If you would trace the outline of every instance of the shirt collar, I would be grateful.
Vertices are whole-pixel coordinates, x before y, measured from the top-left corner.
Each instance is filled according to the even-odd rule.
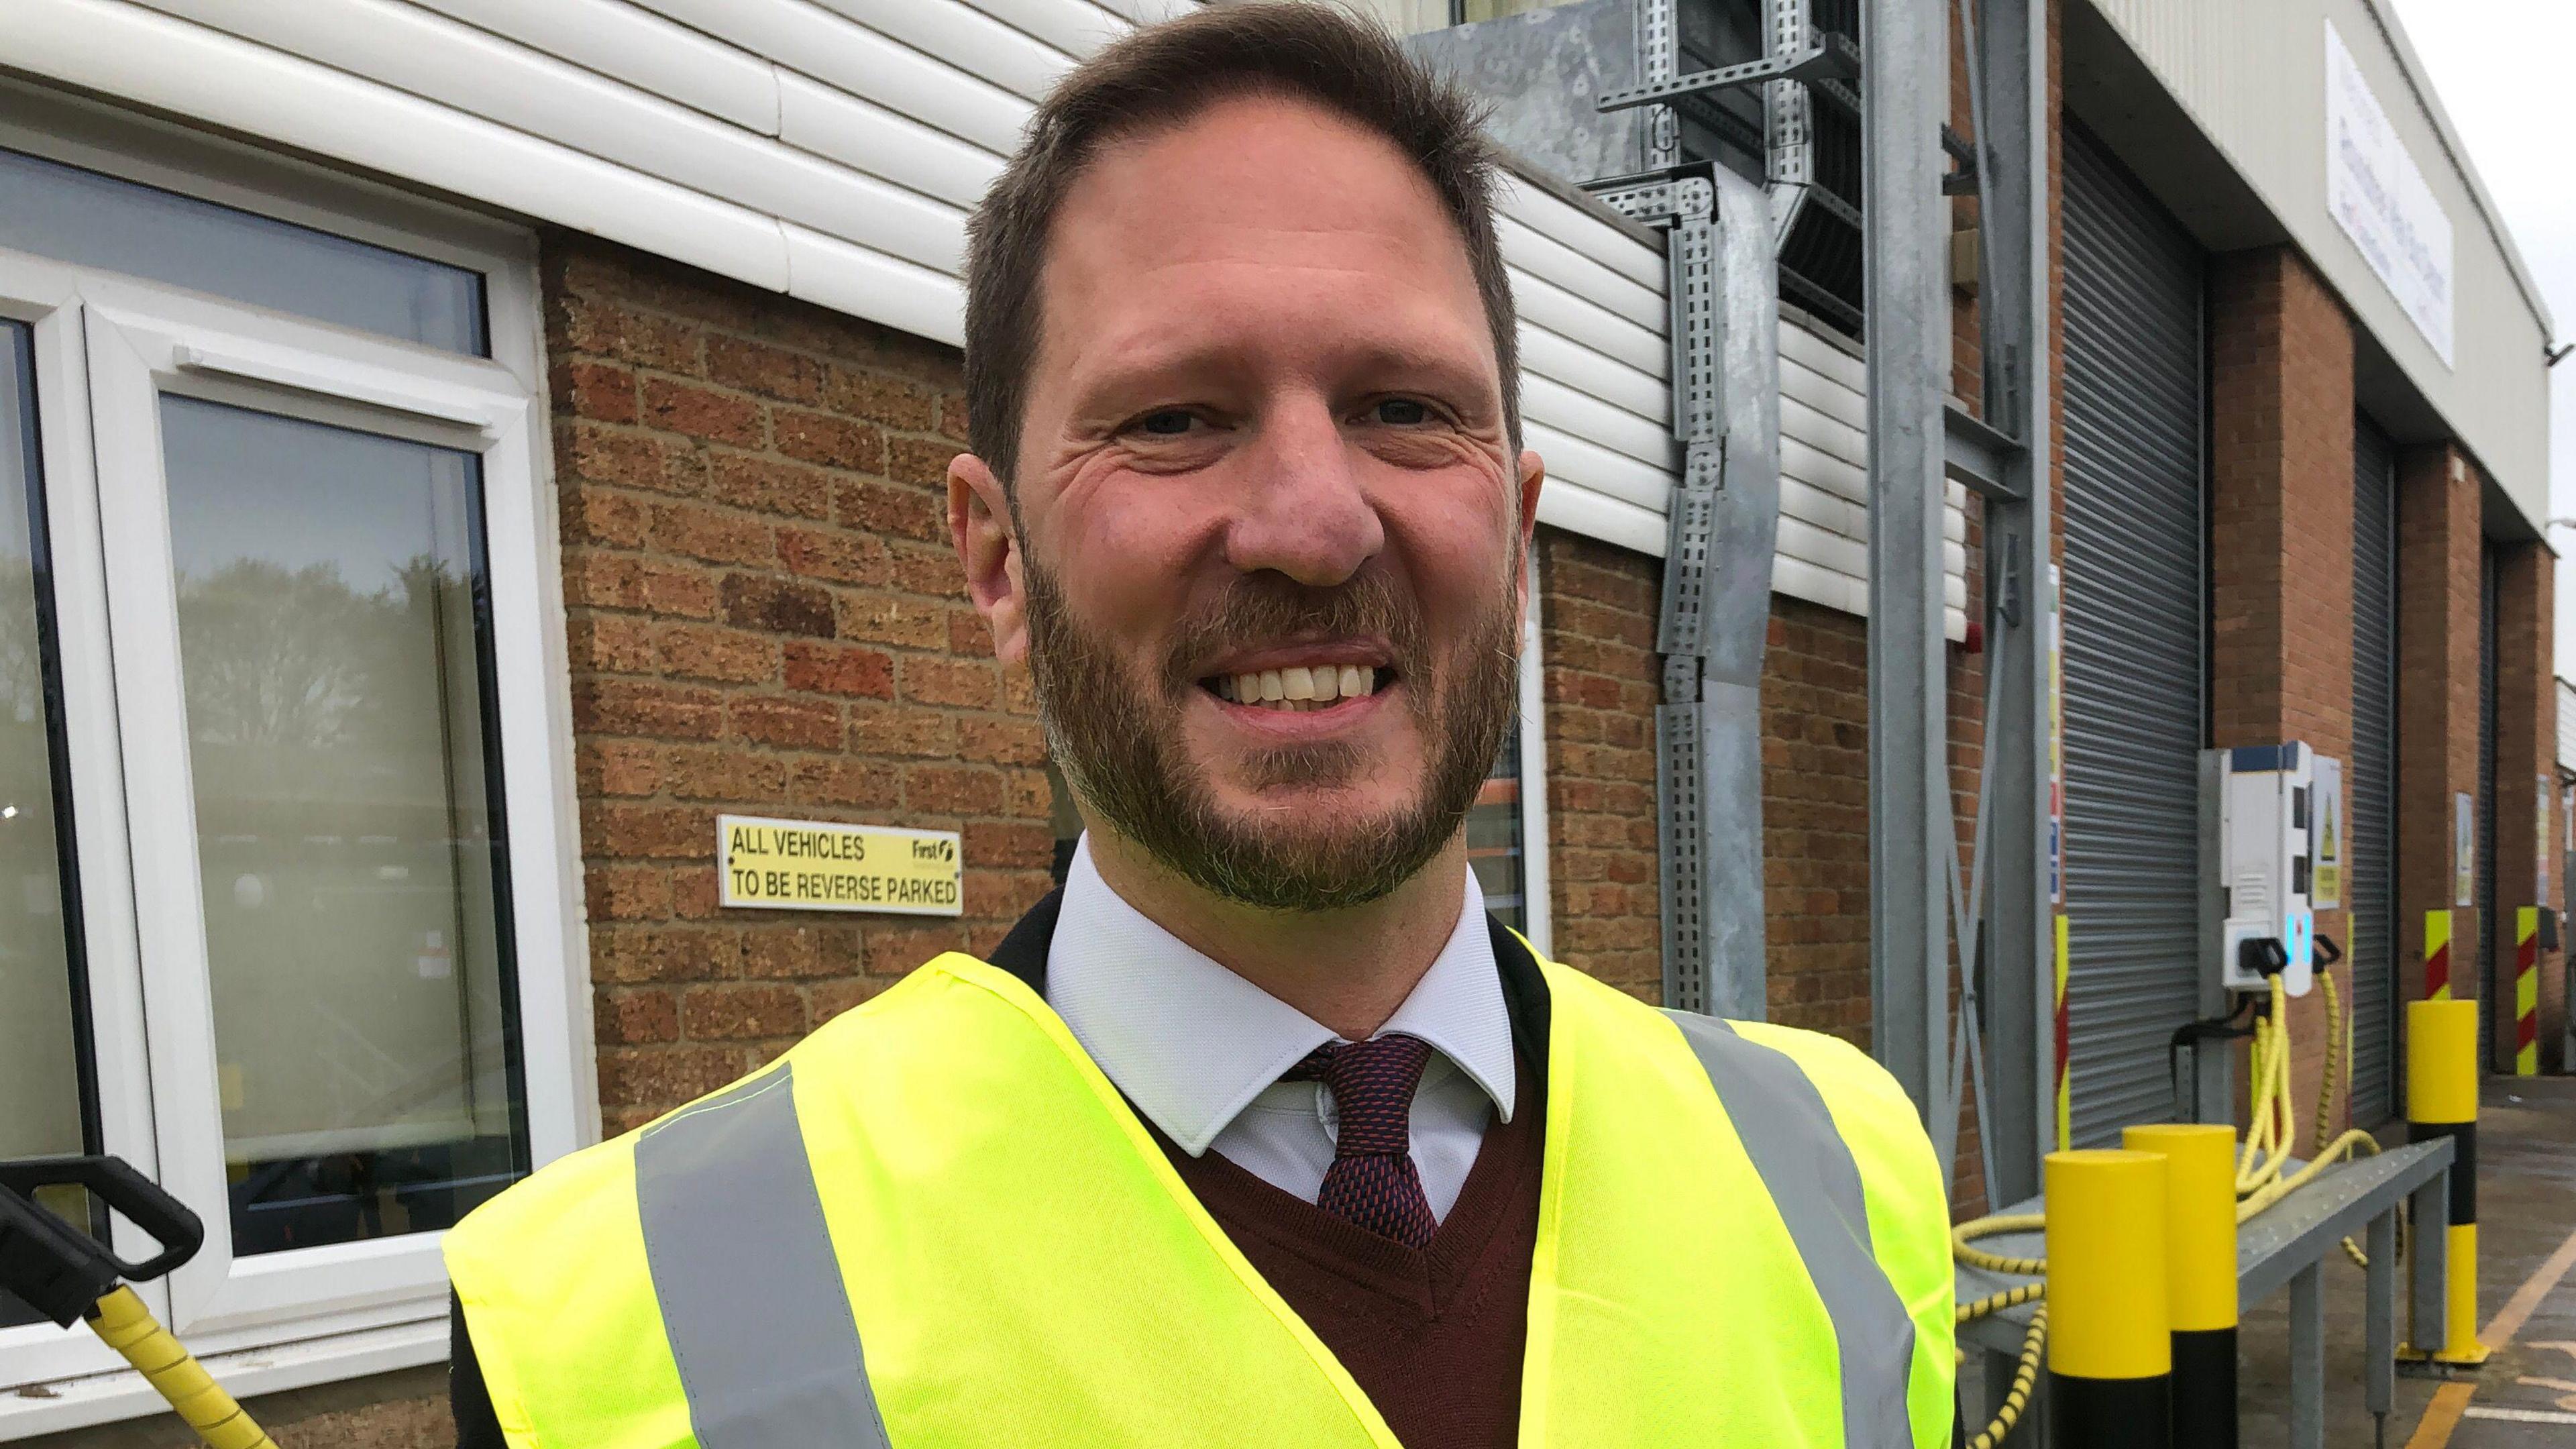
[[[1188,1154],[1199,1156],[1251,1101],[1314,1048],[1337,1039],[1331,1030],[1184,943],[1126,902],[1100,877],[1084,839],[1070,865],[1047,961],[1046,997],[1093,1059],[1138,1109]],[[1502,1121],[1512,1119],[1515,1083],[1511,1027],[1478,883],[1469,871],[1457,923],[1432,965],[1381,1031],[1417,1036],[1449,1059],[1491,1098]]]

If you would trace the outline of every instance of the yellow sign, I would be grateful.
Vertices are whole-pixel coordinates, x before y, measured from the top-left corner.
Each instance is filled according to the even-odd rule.
[[[962,911],[962,853],[959,833],[719,815],[717,858],[723,906],[958,916]]]

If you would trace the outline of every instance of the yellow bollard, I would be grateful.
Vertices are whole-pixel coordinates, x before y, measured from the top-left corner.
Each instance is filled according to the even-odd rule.
[[[2161,1155],[2166,1161],[2166,1277],[2171,1334],[2173,1443],[2200,1449],[2235,1449],[2238,1443],[2237,1378],[2238,1281],[2235,1179],[2236,1133],[2231,1126],[2216,1124],[2158,1124],[2124,1129],[2124,1148]]]
[[[2167,1166],[2164,1158],[2147,1152],[2086,1150],[2051,1153],[2045,1160],[2045,1238],[2048,1267],[2050,1438],[2053,1449],[2169,1449],[2172,1347],[2166,1263]]]
[[[2456,1150],[2448,1186],[2448,1286],[2442,1346],[2428,1355],[2435,1362],[2465,1367],[2483,1364],[2490,1351],[2477,1340],[2476,1120],[2478,1109],[2478,1015],[2484,1003],[2471,999],[2409,1002],[2407,1010],[2407,1115],[2410,1142],[2450,1137]],[[2421,1360],[2427,1353],[2411,1344],[2400,1349],[2401,1356]],[[2410,1322],[2410,1340],[2421,1337],[2417,1326]]]

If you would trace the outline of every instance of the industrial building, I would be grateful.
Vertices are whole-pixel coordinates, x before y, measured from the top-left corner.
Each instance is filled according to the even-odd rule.
[[[348,1444],[439,1444],[449,1323],[438,1231],[530,1169],[722,1086],[941,948],[986,949],[1051,886],[1071,829],[1025,682],[997,665],[949,549],[943,469],[963,444],[961,226],[1052,80],[1110,37],[1188,0],[340,0],[14,0],[0,20],[0,831],[0,1155],[118,1153],[200,1212],[209,1246],[146,1298],[234,1390]],[[1865,98],[1876,100],[1858,0],[1361,0],[1418,51],[1487,94],[1515,172],[1501,227],[1519,309],[1527,442],[1547,460],[1518,725],[1468,828],[1485,897],[1546,952],[1647,999],[1825,1029],[1872,1047],[1953,1123],[1960,1211],[2033,1192],[2063,1074],[2067,1143],[2095,1146],[2195,1106],[2170,1044],[2212,1009],[2204,751],[2296,743],[2340,765],[2334,895],[2318,880],[2316,930],[2341,945],[2354,1074],[2337,1126],[2397,1117],[2403,1004],[2425,993],[2426,911],[2455,911],[2451,982],[2483,1002],[2490,1070],[2564,1072],[2568,1013],[2555,919],[2526,947],[2517,911],[2564,906],[2576,815],[2553,660],[2545,305],[2383,0],[2048,0],[2031,35],[2028,305],[2006,304],[1968,38],[1953,31],[1947,111],[1937,326],[1917,329],[1962,418],[1901,570],[1875,542]],[[722,817],[954,832],[963,904],[954,916],[768,909],[727,883]],[[111,1354],[0,1306],[1,1441],[116,1424],[161,1405]],[[1679,716],[1668,597],[1677,535],[1705,543],[1708,614]],[[1984,1120],[1952,1081],[1951,969],[1965,957],[1996,1097]],[[2318,994],[2294,1002],[2299,1101],[2316,1094],[2328,1026]],[[1958,907],[1940,880],[1991,836],[1990,894]],[[1885,798],[1899,722],[1919,744],[1912,817]],[[1907,715],[1872,621],[1922,643]],[[2063,919],[2067,973],[2057,1054],[2046,942]],[[1987,356],[2001,314],[2036,351]]]

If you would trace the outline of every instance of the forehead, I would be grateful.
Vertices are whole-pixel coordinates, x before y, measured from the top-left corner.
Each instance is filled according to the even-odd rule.
[[[1330,281],[1436,295],[1451,306],[1463,304],[1481,322],[1481,302],[1462,236],[1428,177],[1387,138],[1310,102],[1264,93],[1221,100],[1177,123],[1106,144],[1069,190],[1057,215],[1043,276],[1049,324],[1109,305],[1173,306],[1178,299],[1198,294],[1200,303],[1240,296],[1253,273],[1270,273],[1278,286],[1293,287]]]

